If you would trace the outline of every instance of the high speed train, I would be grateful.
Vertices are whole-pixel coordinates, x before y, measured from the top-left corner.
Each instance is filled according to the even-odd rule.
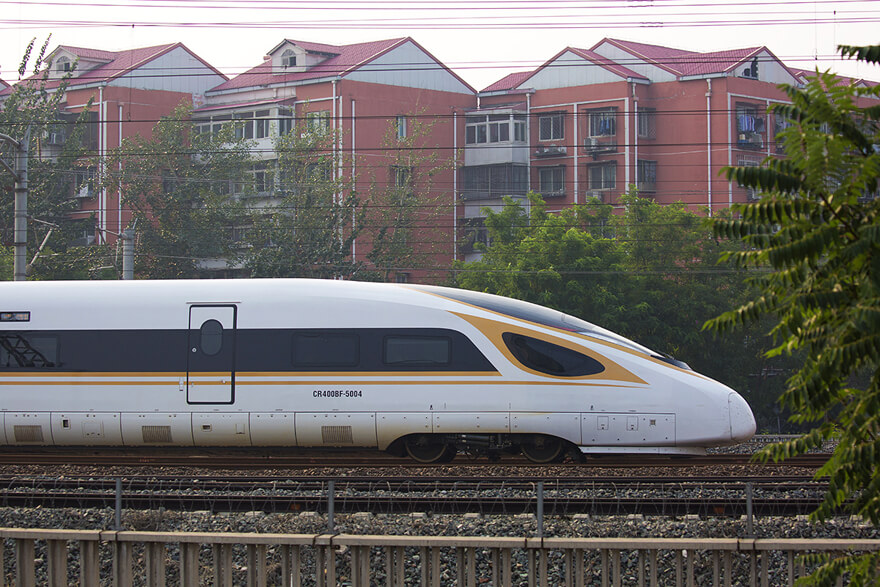
[[[520,452],[534,462],[555,462],[567,454],[644,453],[675,455],[704,454],[706,447],[743,442],[755,433],[755,420],[747,403],[738,393],[679,362],[588,322],[538,305],[482,293],[434,286],[292,279],[238,280],[0,282],[0,444],[20,446],[371,447],[426,463],[448,461],[458,452],[493,455]]]

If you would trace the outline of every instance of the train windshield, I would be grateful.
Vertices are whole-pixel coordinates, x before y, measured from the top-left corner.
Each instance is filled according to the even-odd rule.
[[[574,332],[623,346],[684,369],[691,369],[687,364],[668,355],[659,353],[615,333],[576,317],[532,303],[496,295],[460,289],[422,285],[409,285],[408,287],[448,298],[505,315],[543,325]]]

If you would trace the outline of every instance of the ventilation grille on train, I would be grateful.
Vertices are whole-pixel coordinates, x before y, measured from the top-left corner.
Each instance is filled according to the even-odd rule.
[[[16,442],[43,442],[44,440],[42,425],[14,425],[14,436]]]
[[[353,444],[352,426],[322,426],[322,440],[324,444]]]
[[[172,443],[172,438],[170,426],[142,426],[143,443]]]

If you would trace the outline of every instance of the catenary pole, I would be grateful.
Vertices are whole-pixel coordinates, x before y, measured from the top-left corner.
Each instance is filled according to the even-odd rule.
[[[7,135],[0,134],[0,139],[12,146],[15,151],[15,166],[11,171],[15,181],[14,190],[14,281],[26,281],[27,265],[27,211],[28,189],[28,155],[31,129],[28,125],[23,140],[18,141]],[[5,163],[4,167],[9,168]]]

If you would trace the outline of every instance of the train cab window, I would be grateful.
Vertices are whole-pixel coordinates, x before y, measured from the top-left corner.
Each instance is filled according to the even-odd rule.
[[[200,346],[203,353],[209,356],[213,356],[219,353],[222,347],[223,335],[223,327],[221,323],[213,318],[204,322],[200,328]]]
[[[389,365],[403,366],[407,365],[420,366],[436,366],[449,364],[451,356],[451,342],[448,337],[408,336],[386,336],[384,340],[384,364]]]
[[[359,337],[352,333],[328,332],[298,332],[293,335],[292,348],[292,364],[297,367],[352,367],[357,365],[359,361]]]
[[[38,369],[53,368],[58,366],[58,356],[59,352],[58,337],[50,335],[15,332],[1,332],[0,337],[0,369],[34,368]]]
[[[605,368],[597,360],[568,348],[527,336],[511,333],[504,333],[503,339],[508,348],[517,360],[529,369],[550,375],[566,377],[573,377],[590,375],[602,372]]]

